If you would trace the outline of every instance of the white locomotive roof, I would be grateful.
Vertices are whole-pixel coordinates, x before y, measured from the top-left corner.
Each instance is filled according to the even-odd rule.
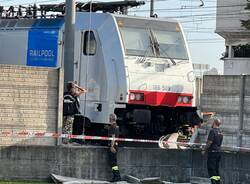
[[[165,18],[157,18],[149,17],[145,17],[130,15],[113,14],[112,14],[114,17],[128,18],[140,20],[147,20],[158,21],[169,22],[178,23],[178,21],[173,19]]]

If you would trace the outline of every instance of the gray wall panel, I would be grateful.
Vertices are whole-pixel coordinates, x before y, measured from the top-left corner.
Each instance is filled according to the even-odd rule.
[[[217,117],[222,120],[222,124],[221,128],[224,133],[224,139],[223,144],[229,146],[240,146],[250,147],[250,134],[243,134],[250,131],[250,95],[248,94],[250,90],[250,76],[245,76],[245,84],[243,104],[243,121],[242,130],[240,130],[241,125],[240,120],[240,106],[241,86],[243,77],[239,75],[232,76],[231,74],[227,76],[204,76],[204,80],[203,87],[204,90],[201,96],[201,110],[204,112],[215,112]],[[206,135],[199,135],[202,137],[201,140],[206,140]],[[209,130],[210,126],[204,126],[203,129]]]
[[[212,94],[204,92],[201,96],[201,110],[207,112],[205,111],[220,112],[238,112],[239,110],[239,96],[227,96],[219,95],[221,96],[216,95],[216,96]]]
[[[11,30],[13,31],[7,30],[0,30],[0,48],[1,52],[0,57],[0,64],[11,64],[22,65],[26,65],[27,52],[28,40],[28,30]]]

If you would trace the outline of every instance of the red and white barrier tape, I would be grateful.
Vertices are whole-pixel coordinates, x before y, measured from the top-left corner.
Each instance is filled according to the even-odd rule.
[[[92,140],[109,141],[114,140],[124,142],[129,142],[148,143],[159,144],[159,140],[151,140],[141,139],[121,138],[116,138],[100,136],[77,135],[69,134],[54,133],[42,132],[35,132],[23,130],[21,131],[14,131],[0,130],[0,137],[19,137],[24,138],[28,137],[33,138],[67,138],[85,140]],[[206,145],[207,144],[201,143],[179,142],[175,141],[167,141],[163,140],[164,144],[175,144],[180,146],[189,147],[191,148],[196,146],[200,148]],[[224,146],[223,145],[222,150],[239,151],[250,151],[250,148],[233,146]]]
[[[12,131],[0,131],[0,137],[35,137],[40,138],[44,137],[45,138],[70,138],[75,139],[92,140],[96,140],[109,141],[113,140],[113,138],[112,137],[96,136],[81,135],[65,134],[56,133],[38,132],[32,132],[24,130],[22,131],[16,131],[18,132]],[[121,138],[114,138],[114,140],[118,141],[129,142],[134,142],[153,143],[157,143],[160,141],[156,140],[151,140],[139,139]]]
[[[21,131],[12,131],[0,130],[0,137],[21,137],[26,138],[24,137],[37,138],[68,138],[75,139],[90,140],[94,140],[109,141],[114,140],[122,142],[129,142],[148,143],[159,144],[159,140],[152,140],[142,139],[122,138],[116,138],[100,136],[93,136],[83,135],[63,134],[57,133],[39,132],[35,132],[23,130]],[[197,145],[201,146],[203,144],[193,143],[168,141],[164,141],[165,144],[176,144],[184,146],[188,146]]]

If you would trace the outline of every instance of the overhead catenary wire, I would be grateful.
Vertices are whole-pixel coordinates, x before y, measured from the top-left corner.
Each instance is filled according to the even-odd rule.
[[[211,6],[201,7],[203,8],[194,6],[187,7],[189,6],[178,8],[158,8],[154,10],[157,11],[164,11],[179,10],[186,10],[190,9],[188,10],[197,9],[209,9],[224,8],[240,7],[244,7],[247,5],[245,4],[240,4],[242,5],[236,4],[234,5],[227,5],[215,6]],[[136,11],[131,10],[128,12],[145,12],[149,11],[148,9],[145,9],[141,10],[134,10]]]
[[[237,7],[242,7],[246,6],[246,3],[241,3],[243,4],[224,5],[212,6],[199,7],[201,6],[187,6],[179,8],[171,8],[155,9],[157,11],[162,11],[181,10],[188,10],[199,9],[203,9],[220,8]],[[33,2],[23,3],[21,3],[22,5],[31,4],[37,3],[38,4],[46,2],[57,1],[65,2],[62,0],[47,0],[35,1],[33,0]],[[131,10],[128,12],[140,12],[142,11],[147,12],[150,10],[146,9],[142,9],[144,10],[134,10],[136,11]],[[17,2],[14,0],[0,0],[0,3],[7,2]],[[7,6],[17,6],[21,4],[11,4],[9,5],[4,5]],[[163,1],[171,1],[169,0],[156,0],[156,2]],[[90,2],[88,1],[83,1],[86,2]],[[205,2],[208,2],[206,1],[202,0]],[[151,1],[147,1],[145,2],[149,2]],[[198,1],[199,3],[199,0],[195,0]],[[81,2],[83,2],[82,0]],[[134,9],[133,7],[132,9]]]
[[[235,17],[229,16],[227,17],[223,17],[219,18],[213,17],[209,17],[193,20],[185,20],[181,21],[183,20],[179,21],[179,22],[183,24],[184,23],[192,23],[199,22],[197,23],[206,22],[213,21],[218,20],[216,21],[221,20],[233,20],[231,19],[239,20],[240,22],[239,17]],[[230,30],[229,28],[228,31]]]
[[[238,11],[233,11],[232,13],[232,11],[229,13],[222,13],[218,14],[214,13],[196,14],[188,15],[179,16],[163,17],[166,18],[173,18],[177,19],[181,18],[185,19],[183,18],[191,18],[196,17],[209,18],[213,17],[215,20],[217,14],[217,19],[224,18],[237,18],[237,16],[240,16],[246,14]],[[50,0],[53,1],[58,1],[56,0]]]
[[[216,20],[216,15],[218,16],[217,19],[218,20],[228,18],[232,19],[231,18],[239,19],[241,15],[244,15],[248,12],[240,12],[243,10],[238,10],[222,13],[216,13],[216,8],[223,8],[238,7],[242,9],[246,6],[245,2],[244,4],[240,4],[212,6],[202,7],[204,8],[197,7],[173,8],[155,9],[156,12],[169,12],[174,11],[178,12],[185,13],[186,15],[173,16],[169,17],[163,17],[165,18],[184,19],[182,20],[178,20],[182,23],[210,22]],[[138,13],[142,13],[148,10],[142,9],[144,10],[137,10],[134,12]],[[193,14],[196,12],[193,10],[198,10],[205,13],[202,14]],[[130,10],[130,13],[133,13],[133,10]],[[201,19],[192,19],[195,18],[196,17]],[[192,20],[183,20],[185,19],[190,19]],[[211,12],[211,8],[213,8],[212,12]],[[191,15],[187,15],[189,12],[190,14]],[[211,13],[208,13],[209,10]]]
[[[219,17],[217,18],[226,17],[235,17],[245,15],[250,13],[248,13],[237,11],[230,11],[232,12],[216,13],[210,13],[198,14],[182,15],[178,16],[180,15],[176,16],[165,16],[162,18],[172,18],[170,19],[176,18],[174,19],[181,18],[185,18],[200,17]]]
[[[234,13],[234,11],[229,13],[228,12],[226,13],[217,13],[219,14],[213,13],[198,14],[190,15],[176,16],[166,17],[163,18],[182,18],[197,17],[209,17],[213,16],[211,17],[215,16],[219,18],[222,17],[236,17],[237,15],[240,16],[246,14],[241,12],[235,11]]]
[[[216,12],[212,13],[198,14],[193,15],[195,14],[189,15],[175,16],[167,17],[170,18],[186,18],[190,17],[203,16],[209,16],[216,15]],[[186,10],[189,8],[182,9],[184,8],[174,8],[172,9],[155,9],[155,11],[164,11],[179,10]],[[59,1],[57,0],[53,0],[47,1],[49,0],[45,0],[43,1],[37,1],[38,4],[41,3],[49,2],[54,1]],[[220,7],[229,7],[242,6],[244,5],[232,5],[228,6],[217,6]],[[136,10],[137,13],[145,11],[149,11],[147,10]],[[205,7],[201,9],[204,10],[204,8],[211,8],[215,6],[210,6],[212,7]],[[241,14],[241,12],[235,11],[237,14]],[[195,9],[198,7],[193,7],[192,10],[193,8]],[[130,12],[134,12],[132,11],[130,10]],[[231,14],[233,13],[231,12],[230,12]],[[26,3],[29,4],[31,3]],[[6,0],[8,1],[10,0]]]
[[[220,19],[231,18],[229,19],[233,18],[238,19],[242,17],[240,16],[244,14],[242,13],[225,13],[221,14],[217,14],[217,16],[214,14],[201,14],[191,15],[179,16],[165,17],[163,18],[176,19],[181,19],[190,18],[199,17],[203,19],[197,20],[191,20],[191,22],[200,21],[213,20],[217,19],[218,20]],[[186,22],[186,21],[179,21],[182,22]],[[24,12],[26,11],[21,11]],[[187,23],[188,22],[190,21],[187,21]]]
[[[184,20],[179,22],[185,23],[194,22],[192,23],[199,22],[203,22],[215,20],[216,16],[215,18],[216,13],[215,12],[210,14],[209,13],[201,14],[184,15],[180,16],[176,16],[166,17],[167,18],[179,18],[177,19],[184,18],[182,19],[189,18],[198,17],[202,17],[202,19],[198,20],[190,20],[192,21]],[[61,0],[42,0],[40,1],[36,1],[36,3],[40,3],[51,2],[57,2]],[[212,6],[208,7],[205,7],[196,9],[198,8],[196,7],[191,7],[192,11],[197,10],[204,10],[204,8],[215,8],[216,6]],[[173,10],[177,9],[179,10],[181,9],[182,11],[185,10],[185,11],[190,8],[186,7],[187,8],[182,8],[165,9],[166,10]],[[237,14],[234,14],[233,15],[231,11],[229,14],[223,14],[224,17],[232,17],[229,15],[231,14],[234,16]],[[235,7],[236,5],[225,6],[225,5],[223,6],[218,6],[219,7]],[[163,1],[172,1],[170,0],[156,0],[156,2]],[[1,1],[11,2],[15,0],[13,0],[3,0]],[[240,15],[241,15],[241,13],[237,13]],[[192,0],[195,1],[199,1],[197,0]],[[243,5],[239,5],[237,6],[241,6]],[[148,2],[150,1],[145,1]],[[209,1],[204,1],[207,2]],[[31,3],[26,3],[29,4]],[[183,0],[185,1],[187,0]],[[139,9],[138,11],[140,11]],[[143,11],[145,11],[144,9]],[[214,9],[213,11],[215,11]],[[214,14],[214,18],[213,16]]]
[[[203,7],[202,8],[198,6],[183,6],[175,8],[157,8],[156,7],[155,12],[163,12],[161,13],[170,12],[182,13],[185,14],[183,15],[167,17],[165,18],[173,18],[179,20],[180,23],[183,24],[184,29],[186,33],[195,34],[200,34],[211,33],[211,34],[214,32],[204,31],[198,31],[201,30],[205,30],[206,28],[198,28],[196,27],[192,30],[188,29],[187,31],[185,25],[189,25],[190,23],[197,24],[201,24],[207,22],[211,22],[216,20],[216,8],[222,8],[220,9],[225,10],[228,8],[234,8],[232,7],[243,9],[246,5],[246,3],[243,4],[221,5],[216,6],[212,5]],[[217,20],[234,18],[237,16],[244,15],[239,11],[235,11],[235,13],[231,12],[227,12],[222,15],[219,17],[217,17]],[[142,9],[136,9],[134,8],[128,11],[131,13],[135,12],[139,14],[140,13],[148,12],[150,10]],[[37,4],[53,2],[62,2],[64,1],[58,0],[42,0],[38,1],[38,0],[36,2]],[[208,43],[208,41],[189,41],[187,42],[192,44],[195,42],[204,43]],[[172,0],[155,0],[155,2],[170,2],[174,0]],[[17,2],[14,0],[5,0],[5,2],[11,3],[13,4]],[[216,1],[207,0],[209,1],[204,0],[205,4],[207,2],[211,2],[215,3]],[[199,4],[199,0],[188,0],[190,2],[198,2]],[[187,0],[177,0],[181,2],[187,1]],[[30,2],[25,4],[28,5],[33,4]],[[215,28],[208,28],[210,30],[215,30]],[[147,4],[151,0],[146,0]],[[186,14],[187,14],[190,13],[190,15],[185,15]],[[226,30],[230,31],[230,28]],[[217,41],[220,43],[223,41]],[[214,40],[213,43],[215,42]]]

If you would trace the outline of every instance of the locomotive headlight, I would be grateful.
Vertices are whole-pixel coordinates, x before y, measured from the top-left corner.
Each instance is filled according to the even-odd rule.
[[[130,93],[129,98],[130,100],[135,101],[144,101],[144,94],[142,93]]]
[[[130,97],[129,95],[130,99],[131,100],[135,100],[136,96],[134,93],[130,93]]]
[[[179,96],[177,102],[180,103],[182,102],[182,98],[183,97]]]
[[[186,96],[185,95],[182,99],[183,103],[188,103],[189,102],[189,98]]]
[[[139,101],[143,101],[144,99],[144,94],[142,93],[137,93],[135,96],[135,100]]]

